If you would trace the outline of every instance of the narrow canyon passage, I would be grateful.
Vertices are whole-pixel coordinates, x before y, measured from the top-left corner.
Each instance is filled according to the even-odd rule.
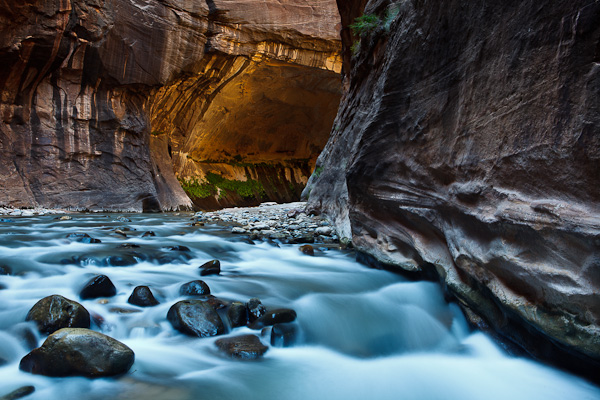
[[[67,207],[78,210],[165,211],[197,207],[208,209],[228,205],[297,200],[328,137],[341,95],[341,51],[339,14],[334,1],[273,3],[260,1],[242,3],[226,0],[187,3],[146,1],[140,2],[114,1],[98,4],[93,1],[31,1],[14,6],[1,5],[0,57],[5,61],[0,71],[1,98],[0,105],[0,175],[4,183],[0,204],[16,207]]]

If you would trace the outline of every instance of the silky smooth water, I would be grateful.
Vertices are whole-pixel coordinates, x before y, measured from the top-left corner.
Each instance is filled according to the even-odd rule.
[[[352,253],[323,249],[314,258],[300,253],[297,245],[249,244],[218,226],[189,227],[190,215],[127,215],[133,222],[116,222],[116,215],[78,214],[70,221],[58,221],[52,216],[14,218],[14,222],[0,222],[0,263],[13,267],[13,276],[0,276],[0,337],[0,358],[8,362],[0,367],[0,396],[27,384],[37,388],[27,399],[245,399],[305,399],[406,399],[424,400],[433,399],[527,399],[600,399],[600,389],[578,378],[527,359],[508,356],[481,332],[470,331],[458,306],[446,303],[438,285],[430,282],[410,282],[390,272],[371,269],[357,263]],[[18,367],[20,359],[29,351],[22,332],[33,331],[33,324],[24,321],[28,311],[40,298],[57,293],[82,304],[96,317],[91,327],[123,342],[135,351],[136,361],[128,374],[113,379],[51,378],[21,372]],[[300,337],[292,348],[271,347],[263,358],[256,361],[239,361],[226,358],[216,350],[215,338],[190,338],[174,330],[165,317],[170,306],[182,299],[178,293],[181,284],[196,279],[203,279],[219,299],[246,301],[258,296],[268,308],[290,307],[296,310]],[[119,293],[107,302],[78,299],[82,287],[95,273],[109,275]],[[155,307],[139,308],[126,303],[134,287],[147,284],[161,304]],[[220,259],[223,272],[218,276],[199,277],[198,266],[211,259]],[[81,231],[102,240],[102,244],[84,244],[66,240],[67,234]],[[187,245],[191,252],[169,251],[168,246]],[[260,333],[244,327],[226,334]],[[131,229],[126,239],[113,231],[127,227]],[[123,243],[137,243],[141,248],[127,249],[118,247]],[[156,237],[140,237],[147,230],[155,231]],[[39,346],[46,337],[38,334],[35,340]],[[269,343],[268,334],[262,341]]]

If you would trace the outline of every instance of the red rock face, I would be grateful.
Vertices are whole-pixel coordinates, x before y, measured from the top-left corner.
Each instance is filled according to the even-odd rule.
[[[586,1],[542,3],[532,1],[506,2],[442,1],[369,1],[364,12],[377,17],[378,23],[361,34],[346,92],[329,141],[316,166],[321,173],[312,177],[306,191],[311,206],[332,216],[343,236],[351,236],[356,247],[385,263],[408,270],[436,272],[459,302],[481,314],[492,326],[542,356],[561,358],[562,363],[581,371],[600,360],[600,242],[600,96],[600,4]],[[346,8],[358,7],[361,1],[353,1]]]
[[[51,1],[26,1],[14,6],[0,6],[0,60],[0,85],[2,96],[0,104],[0,178],[3,183],[0,204],[18,206],[72,207],[82,209],[135,210],[165,210],[190,207],[191,202],[179,185],[177,178],[201,176],[218,168],[195,166],[194,158],[202,149],[227,150],[231,156],[264,151],[266,155],[250,162],[276,161],[302,159],[314,161],[327,136],[340,94],[339,73],[341,66],[337,25],[340,19],[333,1],[308,2],[304,0],[263,2],[208,1],[204,2],[175,1],[55,0]],[[212,136],[210,128],[229,98],[221,98],[221,93],[231,95],[234,83],[239,86],[256,78],[255,71],[274,76],[274,84],[260,86],[252,101],[230,105],[233,111],[241,110],[266,121],[247,135],[238,152],[235,136],[248,121],[230,122]],[[298,111],[290,120],[290,137],[304,151],[283,156],[280,147],[269,149],[245,144],[265,132],[281,133],[281,118],[267,118],[275,107],[275,114],[290,115],[291,108]],[[292,96],[285,97],[281,111],[274,106],[278,101],[260,102],[260,95],[275,87],[292,94],[298,87],[316,96],[321,93],[329,97],[318,104],[303,106]],[[323,117],[306,131],[306,125],[293,123],[316,114]],[[290,68],[298,72],[290,77]]]

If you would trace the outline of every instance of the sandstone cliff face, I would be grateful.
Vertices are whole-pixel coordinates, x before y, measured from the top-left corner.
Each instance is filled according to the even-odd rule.
[[[430,1],[424,0],[382,1],[370,0],[363,13],[378,17],[377,25],[363,30],[350,73],[346,77],[348,89],[335,121],[332,134],[306,190],[311,207],[326,213],[335,221],[342,236],[351,236],[356,247],[386,264],[412,271],[436,272],[464,307],[474,310],[497,329],[541,356],[560,358],[565,365],[582,370],[591,364],[597,369],[584,371],[597,379],[600,340],[600,3],[592,1],[548,2],[524,1]],[[339,2],[342,15],[361,15],[361,1]],[[345,50],[351,46],[346,36]]]
[[[83,209],[135,210],[166,210],[192,206],[176,179],[196,178],[201,182],[207,173],[228,172],[227,178],[245,181],[265,171],[278,171],[270,179],[298,194],[324,144],[339,101],[341,62],[337,27],[339,17],[333,0],[312,2],[304,0],[266,1],[104,0],[27,0],[18,4],[0,4],[0,79],[1,97],[0,150],[1,205],[22,206],[71,207]],[[215,193],[210,195],[216,206],[228,193]],[[270,197],[264,189],[259,197]],[[305,101],[302,93],[311,94]]]

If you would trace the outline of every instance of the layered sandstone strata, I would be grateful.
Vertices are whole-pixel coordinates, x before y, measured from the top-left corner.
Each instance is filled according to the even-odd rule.
[[[466,307],[474,310],[497,329],[541,356],[558,358],[565,364],[594,376],[600,357],[600,92],[600,3],[587,1],[554,2],[438,1],[393,1],[370,0],[354,38],[346,31],[345,50],[353,48],[352,69],[346,78],[348,86],[329,141],[306,190],[312,208],[327,213],[336,224],[341,236],[351,236],[355,247],[389,266],[439,275],[451,293]],[[344,23],[363,14],[360,1],[338,2]]]
[[[270,180],[299,194],[320,149],[324,144],[339,101],[341,62],[337,26],[339,18],[334,1],[217,1],[27,0],[18,4],[0,4],[0,55],[1,121],[0,128],[0,177],[3,183],[0,204],[15,206],[71,207],[80,209],[165,210],[192,206],[177,180],[192,178],[202,183],[209,172],[236,181],[258,180],[261,172],[277,171]],[[227,198],[229,192],[210,193],[213,204]],[[269,198],[268,189],[256,194]]]

